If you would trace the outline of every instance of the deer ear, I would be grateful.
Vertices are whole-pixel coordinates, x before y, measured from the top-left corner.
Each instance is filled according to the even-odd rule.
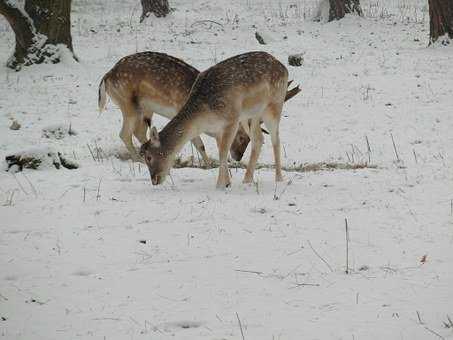
[[[153,126],[151,130],[151,132],[150,139],[151,143],[160,144],[159,134],[155,126]]]

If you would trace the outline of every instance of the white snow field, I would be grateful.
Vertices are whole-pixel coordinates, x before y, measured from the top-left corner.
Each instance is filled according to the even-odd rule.
[[[453,240],[453,46],[428,46],[429,23],[426,1],[390,0],[362,0],[365,17],[350,16],[333,23],[315,22],[316,2],[296,0],[217,0],[169,0],[175,11],[165,19],[150,18],[139,25],[140,1],[74,0],[72,14],[74,47],[81,61],[77,63],[65,56],[63,64],[28,67],[17,73],[4,66],[14,47],[14,36],[3,16],[0,25],[0,339],[195,339],[267,339],[271,340],[332,339],[453,339]],[[163,186],[152,186],[146,167],[117,158],[126,151],[118,136],[122,119],[119,109],[111,101],[103,114],[97,113],[97,88],[101,78],[121,56],[144,50],[162,51],[180,57],[201,70],[228,57],[251,50],[266,50],[287,65],[288,54],[304,53],[303,67],[288,67],[291,79],[301,84],[302,92],[285,105],[281,123],[284,163],[288,167],[321,163],[347,164],[346,169],[326,169],[314,172],[285,172],[286,181],[275,187],[273,169],[257,169],[255,186],[242,185],[243,169],[232,169],[233,187],[223,192],[215,189],[217,169],[175,168]],[[35,153],[62,155],[79,163],[79,169],[55,168],[49,159],[36,170],[6,171],[5,157],[16,152]],[[273,165],[270,141],[267,136],[259,162]],[[213,140],[202,135],[211,157],[218,158]],[[269,44],[260,46],[254,36],[257,30],[267,37]],[[345,218],[349,227],[348,266],[346,260]],[[13,119],[21,124],[20,130],[9,130]],[[160,130],[166,119],[155,117],[154,121]],[[188,144],[181,157],[193,155]],[[354,170],[347,168],[368,163],[369,167]]]

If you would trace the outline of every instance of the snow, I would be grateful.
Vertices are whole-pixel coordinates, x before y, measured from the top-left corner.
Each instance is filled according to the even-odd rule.
[[[175,11],[165,19],[149,18],[139,25],[139,2],[78,0],[73,2],[73,41],[79,64],[66,57],[61,64],[25,67],[20,73],[0,67],[0,159],[16,151],[55,150],[75,160],[81,167],[74,170],[50,167],[16,173],[0,172],[0,339],[242,339],[241,328],[245,339],[453,339],[453,330],[444,326],[453,315],[453,157],[453,91],[452,46],[428,46],[429,25],[426,2],[397,0],[362,1],[365,17],[349,16],[334,23],[318,23],[309,19],[316,15],[317,3],[308,1],[171,1]],[[256,186],[241,185],[244,169],[232,169],[233,187],[225,192],[214,189],[218,169],[172,169],[172,179],[154,188],[144,166],[116,158],[126,150],[118,136],[122,121],[120,110],[109,100],[105,113],[97,113],[97,88],[102,77],[120,57],[142,50],[160,51],[180,57],[200,70],[239,52],[264,49],[286,64],[289,54],[305,53],[302,67],[288,67],[290,76],[303,90],[285,105],[281,124],[282,158],[287,167],[308,163],[370,163],[377,168],[285,173],[286,181],[275,187],[273,171],[265,168],[256,171]],[[5,19],[0,21],[0,63],[4,66],[14,46],[14,37]],[[78,134],[58,138],[43,138],[43,129],[60,126],[63,132],[71,128]],[[268,135],[259,161],[268,165],[274,162]],[[253,35],[261,29],[272,35],[273,42],[260,46]],[[345,218],[349,229],[349,274],[345,274],[346,264]],[[217,158],[214,140],[202,136],[210,156]],[[21,123],[21,130],[9,130],[12,118]],[[190,143],[183,150],[182,158],[193,155]],[[157,117],[153,120],[160,129],[167,120]]]
[[[62,123],[58,124],[54,124],[47,126],[42,129],[42,137],[47,138],[62,139],[69,136],[78,134],[77,133],[77,132],[73,130],[71,126],[67,126],[66,124]]]

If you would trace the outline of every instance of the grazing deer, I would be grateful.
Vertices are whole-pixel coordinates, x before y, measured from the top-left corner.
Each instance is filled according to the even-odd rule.
[[[120,107],[123,115],[123,123],[120,136],[134,161],[142,161],[132,142],[132,134],[136,137],[141,144],[147,141],[146,132],[151,123],[154,112],[170,119],[174,117],[184,104],[199,71],[183,61],[163,53],[153,52],[140,52],[123,58],[104,76],[99,86],[99,94],[98,105],[101,112],[105,109],[106,101],[106,93],[110,96],[114,103]],[[245,130],[241,127],[235,137],[231,152],[233,159],[240,161],[249,143],[249,138]],[[204,164],[208,166],[209,160],[204,145],[200,137],[196,136],[191,141],[202,157]]]
[[[141,52],[122,58],[103,78],[99,87],[99,108],[101,112],[105,109],[107,93],[123,113],[123,124],[120,136],[130,153],[133,160],[141,160],[132,142],[132,135],[136,137],[141,144],[147,141],[146,135],[148,127],[151,123],[154,112],[170,119],[174,117],[184,104],[199,71],[181,60],[163,53],[151,52]],[[241,160],[250,140],[244,128],[240,127],[230,150],[232,158],[237,161]],[[198,136],[191,141],[202,157],[204,164],[207,165],[209,161],[202,139]],[[289,91],[290,98],[301,90],[297,87]]]
[[[220,166],[217,187],[224,188],[230,185],[230,179],[227,160],[228,151],[233,141],[240,124],[244,125],[250,121],[251,154],[243,182],[248,183],[252,182],[256,163],[260,153],[263,140],[263,135],[260,126],[262,120],[271,135],[275,164],[275,181],[282,181],[279,129],[280,118],[283,104],[287,95],[288,79],[288,72],[285,66],[269,54],[265,52],[251,52],[233,57],[221,62],[201,73],[194,84],[187,101],[177,115],[158,133],[156,128],[152,127],[150,139],[141,146],[140,152],[144,157],[150,173],[152,184],[156,185],[163,182],[174,162],[176,154],[180,151],[184,144],[202,133],[206,133],[215,137],[218,146]]]

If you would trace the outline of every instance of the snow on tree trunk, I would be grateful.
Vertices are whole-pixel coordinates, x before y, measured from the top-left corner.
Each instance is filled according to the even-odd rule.
[[[70,18],[71,0],[61,0],[57,1],[49,0],[26,0],[24,9],[20,8],[16,3],[10,0],[0,0],[0,12],[7,20],[11,26],[15,34],[16,40],[16,47],[13,55],[8,61],[7,66],[14,69],[19,70],[22,65],[28,65],[46,62],[56,63],[60,61],[61,55],[61,48],[60,44],[66,46],[72,54],[73,52],[72,39],[70,29]]]
[[[338,20],[342,18],[349,13],[355,13],[362,16],[362,11],[360,5],[360,0],[329,0],[329,22],[334,20]]]
[[[146,18],[152,13],[157,17],[165,17],[170,11],[168,0],[141,0],[142,8],[142,14],[140,20],[141,23]]]
[[[441,37],[447,34],[449,38],[453,38],[453,0],[429,0],[430,28],[430,44],[431,44],[437,41],[439,37]]]

